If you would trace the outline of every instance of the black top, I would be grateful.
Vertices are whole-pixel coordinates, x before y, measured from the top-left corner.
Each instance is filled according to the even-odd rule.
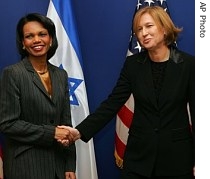
[[[156,99],[157,99],[157,103],[158,103],[159,95],[161,90],[165,75],[165,70],[167,66],[168,60],[163,62],[155,62],[151,60],[151,65],[153,78],[153,82],[155,91]]]

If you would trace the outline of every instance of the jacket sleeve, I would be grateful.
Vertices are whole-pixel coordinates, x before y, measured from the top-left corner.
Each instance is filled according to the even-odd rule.
[[[117,113],[123,105],[128,99],[131,94],[131,87],[129,77],[129,72],[130,60],[126,60],[122,69],[118,80],[110,95],[101,103],[94,113],[91,114],[78,125],[76,127],[79,131],[81,134],[81,140],[87,142],[101,129],[110,121],[115,117]]]
[[[190,73],[189,88],[188,92],[189,96],[188,99],[189,97],[189,104],[190,116],[192,128],[193,136],[194,140],[195,138],[195,59],[192,59],[190,62]]]

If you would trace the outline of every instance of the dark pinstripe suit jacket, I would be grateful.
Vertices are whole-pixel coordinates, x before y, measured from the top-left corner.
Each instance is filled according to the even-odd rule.
[[[52,98],[50,98],[43,85],[38,75],[34,70],[29,60],[25,58],[18,63],[4,69],[1,77],[0,96],[0,131],[5,134],[4,159],[4,173],[6,179],[55,179],[55,172],[60,179],[64,179],[65,171],[75,171],[76,165],[76,154],[75,145],[66,148],[60,145],[54,140],[55,126],[63,124],[64,125],[71,125],[71,121],[68,86],[67,79],[67,73],[63,70],[48,63],[52,84]]]

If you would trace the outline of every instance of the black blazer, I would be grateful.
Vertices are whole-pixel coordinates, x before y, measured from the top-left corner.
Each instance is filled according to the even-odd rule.
[[[134,98],[135,106],[133,120],[129,132],[129,136],[124,158],[124,168],[127,168],[142,175],[149,176],[153,173],[160,176],[169,175],[179,175],[191,172],[194,165],[194,130],[195,86],[195,66],[194,57],[171,47],[170,56],[165,73],[165,77],[159,98],[159,104],[157,104],[154,88],[150,60],[146,51],[139,54],[127,57],[116,85],[109,96],[99,107],[96,112],[90,115],[81,123],[76,127],[82,135],[82,140],[87,141],[91,138],[113,118],[132,93]],[[189,117],[187,107],[189,103],[192,125],[192,129],[189,124]]]
[[[5,68],[1,76],[0,97],[0,130],[5,136],[5,143],[3,152],[4,170],[5,179],[55,179],[55,172],[60,179],[65,179],[65,171],[75,171],[76,165],[76,161],[75,144],[67,148],[61,146],[54,140],[55,130],[55,126],[63,124],[64,125],[71,125],[71,121],[69,97],[69,93],[67,80],[68,77],[65,71],[49,63],[48,65],[51,78],[53,95],[51,99],[44,87],[38,75],[34,70],[28,59],[23,59],[23,60],[14,65]]]

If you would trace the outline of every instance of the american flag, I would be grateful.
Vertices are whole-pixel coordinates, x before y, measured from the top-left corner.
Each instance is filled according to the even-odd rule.
[[[127,102],[124,105],[120,110],[117,115],[116,124],[115,143],[115,152],[114,154],[116,159],[116,163],[118,167],[122,168],[123,166],[123,162],[124,152],[126,147],[128,134],[129,129],[132,121],[134,108],[134,100],[132,95],[131,95]],[[170,16],[166,0],[138,0],[137,3],[134,14],[141,8],[147,6],[161,6]],[[129,56],[138,53],[142,50],[139,43],[138,43],[136,38],[133,34],[132,28],[131,27],[131,32],[130,43],[129,41],[127,56]]]

